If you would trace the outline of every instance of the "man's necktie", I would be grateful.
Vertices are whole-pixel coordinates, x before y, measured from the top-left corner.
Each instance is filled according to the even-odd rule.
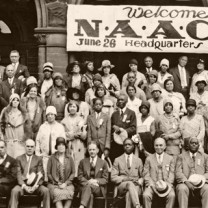
[[[130,163],[130,156],[128,154],[127,159],[127,167],[130,171],[131,168]]]
[[[121,119],[123,119],[123,114],[124,116],[123,110],[121,110]]]
[[[162,158],[160,154],[158,157],[158,164],[159,162],[158,169],[158,180],[163,180],[163,176],[162,167]]]
[[[186,87],[186,79],[185,75],[186,77],[185,72],[185,68],[181,68],[181,78],[180,76],[181,80],[181,85],[182,87]]]
[[[95,167],[94,160],[94,158],[91,158],[91,164],[90,162],[91,166],[91,167]]]

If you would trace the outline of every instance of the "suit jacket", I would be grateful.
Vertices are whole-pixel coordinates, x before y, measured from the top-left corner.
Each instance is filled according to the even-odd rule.
[[[12,89],[14,89],[14,93],[16,93],[21,96],[21,95],[23,91],[23,85],[21,81],[16,78],[14,78],[13,81],[12,85],[9,84],[8,79],[7,79],[0,83],[0,97],[2,97],[8,104],[9,102],[9,97],[10,97],[12,93]]]
[[[188,179],[191,174],[191,170],[195,170],[194,173],[202,175],[204,175],[207,181],[208,181],[208,156],[204,153],[198,151],[195,160],[195,167],[194,169],[194,164],[193,160],[190,155],[190,153],[188,150],[187,152],[183,152],[182,154],[178,156],[176,164],[176,177],[177,183],[183,183],[183,182],[188,180]]]
[[[16,163],[17,164],[15,159],[8,155],[7,155],[5,159],[1,165],[0,163],[0,184],[11,185],[11,186],[16,184],[17,178],[17,167]]]
[[[99,181],[99,185],[104,196],[106,195],[105,190],[105,186],[107,183],[108,177],[108,173],[107,162],[99,158],[97,158],[95,170],[95,179]],[[90,181],[90,158],[86,158],[82,160],[81,160],[79,165],[78,168],[78,179],[79,183],[82,187],[87,185],[89,179]]]
[[[143,173],[144,178],[146,187],[147,186],[154,186],[155,184],[158,180],[158,168],[159,164],[156,157],[156,153],[147,157],[145,163]],[[168,184],[173,184],[174,180],[175,163],[173,157],[164,152],[162,167],[163,180],[166,182],[170,183]]]
[[[29,173],[30,175],[33,172],[37,174],[39,172],[41,172],[43,176],[40,180],[39,179],[38,185],[41,185],[43,183],[44,175],[43,165],[42,158],[38,156],[34,155],[33,154],[30,166]],[[26,154],[24,154],[16,158],[17,162],[17,176],[18,184],[21,186],[26,183],[23,181],[25,180],[24,173],[24,168],[26,167],[27,161]]]
[[[115,159],[112,170],[111,175],[111,181],[115,183],[116,184],[120,184],[124,178],[125,178],[129,177],[134,179],[137,180],[142,177],[143,165],[141,159],[133,155],[132,160],[131,168],[132,169],[128,170],[126,161],[125,154],[124,154],[119,157]]]
[[[111,123],[110,118],[108,115],[101,112],[99,120],[96,119],[96,114],[94,111],[92,114],[88,116],[87,120],[87,124],[88,128],[87,135],[88,142],[92,141],[90,140],[98,141],[99,144],[102,151],[103,152],[105,148],[106,148],[110,149],[111,135]]]
[[[174,86],[174,91],[176,92],[180,92],[180,93],[182,92],[182,88],[181,83],[179,70],[177,65],[176,67],[172,68],[169,70],[170,74],[172,74],[173,78]],[[185,69],[186,73],[187,85],[189,89],[190,83],[190,75],[187,69]]]
[[[136,125],[137,127],[136,121],[136,117],[135,112],[127,108],[126,107],[126,111],[124,113],[123,118],[121,117],[120,112],[119,110],[115,111],[112,115],[111,120],[111,126],[117,125],[117,126],[126,130],[128,134],[129,139],[130,138],[134,135],[136,134]],[[113,130],[112,128],[112,132],[113,134]]]

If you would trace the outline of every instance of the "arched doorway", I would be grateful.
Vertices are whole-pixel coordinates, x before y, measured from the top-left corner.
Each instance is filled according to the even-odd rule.
[[[34,1],[29,0],[18,0],[20,1],[12,0],[1,0],[0,9],[0,19],[3,23],[0,26],[1,30],[0,31],[0,50],[1,60],[0,64],[5,66],[10,63],[9,56],[10,51],[15,49],[19,51],[21,58],[20,62],[28,66],[29,70],[32,75],[37,75],[38,55],[38,50],[36,40],[34,36],[34,29],[37,25],[37,18],[36,9]],[[5,33],[4,28],[8,26],[10,33]]]

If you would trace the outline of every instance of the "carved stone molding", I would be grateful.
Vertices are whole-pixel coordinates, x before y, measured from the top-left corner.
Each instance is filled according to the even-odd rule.
[[[46,41],[47,35],[45,34],[34,34],[34,36],[37,40],[38,44],[43,45],[47,44],[46,43]]]

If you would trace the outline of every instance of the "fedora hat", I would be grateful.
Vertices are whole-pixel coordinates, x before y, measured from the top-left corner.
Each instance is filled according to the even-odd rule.
[[[37,185],[39,181],[43,176],[41,172],[38,172],[37,174],[33,172],[31,174],[27,174],[27,179],[26,183],[28,186],[32,186]]]
[[[117,144],[122,145],[123,145],[123,141],[127,138],[128,138],[128,134],[127,131],[122,128],[120,128],[120,134],[118,134],[114,132],[113,135],[114,140]]]
[[[189,177],[188,181],[194,185],[194,187],[198,189],[203,187],[206,181],[206,179],[203,175],[197,174],[193,174]]]
[[[157,181],[155,186],[154,189],[155,193],[160,197],[164,197],[168,195],[171,190],[171,186],[164,181],[162,180],[158,180],[160,181]]]

